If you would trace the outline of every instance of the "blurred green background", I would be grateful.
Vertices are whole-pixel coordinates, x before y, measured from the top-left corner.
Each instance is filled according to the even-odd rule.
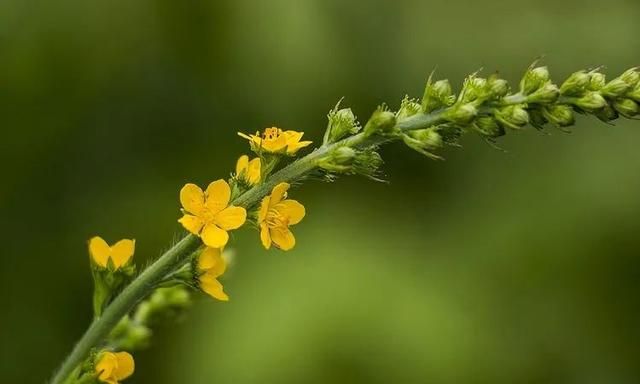
[[[138,263],[155,258],[180,233],[178,191],[185,182],[205,183],[229,174],[238,155],[249,150],[236,131],[250,132],[272,125],[304,131],[309,139],[321,140],[327,112],[342,95],[362,120],[383,100],[395,107],[406,92],[418,97],[432,68],[459,85],[463,76],[480,68],[499,72],[514,84],[531,61],[543,54],[557,82],[577,69],[602,65],[613,75],[639,63],[638,0],[337,1],[5,0],[0,1],[0,232],[2,236],[0,339],[0,381],[7,383],[43,383],[91,321],[91,285],[85,241],[97,233],[111,242],[124,237],[136,237]],[[447,162],[433,162],[396,143],[383,149],[389,185],[357,178],[344,178],[333,184],[310,183],[292,193],[307,206],[307,217],[295,230],[299,245],[290,253],[262,250],[257,233],[247,228],[234,234],[237,257],[224,282],[231,299],[227,304],[200,299],[182,323],[159,330],[152,348],[136,354],[137,370],[128,383],[612,383],[640,383],[640,253],[640,127],[637,122],[620,122],[615,128],[583,117],[572,134],[517,132],[499,142],[509,153],[495,151],[476,137],[464,138],[464,149],[446,151]]]

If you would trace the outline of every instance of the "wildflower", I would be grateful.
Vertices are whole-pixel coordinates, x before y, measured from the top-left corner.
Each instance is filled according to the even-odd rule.
[[[272,153],[285,153],[288,155],[295,155],[296,152],[302,148],[306,147],[312,143],[312,141],[300,141],[304,133],[290,130],[284,131],[282,129],[275,127],[265,129],[261,136],[259,132],[254,135],[248,135],[239,132],[238,135],[250,141],[251,148],[255,152],[265,151]]]
[[[300,222],[305,216],[305,209],[303,205],[294,200],[287,199],[286,191],[291,187],[288,183],[283,182],[274,187],[270,196],[266,196],[262,201],[258,216],[258,223],[260,227],[260,235],[262,243],[267,250],[273,244],[284,251],[292,249],[295,245],[295,238],[293,234],[289,229],[289,225],[294,225]]]
[[[257,184],[260,180],[261,176],[261,162],[260,158],[255,158],[250,161],[248,155],[242,155],[238,160],[236,166],[236,177],[248,184],[252,186]]]
[[[134,253],[135,249],[135,240],[129,239],[124,239],[119,241],[110,247],[101,237],[95,236],[89,240],[89,252],[92,259],[97,265],[103,268],[107,268],[110,259],[114,268],[118,269],[125,265],[130,260]]]
[[[107,352],[105,351],[100,354],[98,361],[95,366],[95,371],[98,376],[98,379],[102,382],[112,384],[116,384],[132,375],[134,371],[135,366],[133,358],[128,352]]]
[[[201,237],[206,246],[220,248],[226,245],[229,236],[227,231],[236,229],[243,225],[246,219],[246,209],[229,205],[231,190],[228,183],[221,179],[210,183],[205,192],[195,184],[188,183],[180,190],[180,200],[183,207],[184,216],[178,220],[188,231]]]
[[[222,252],[220,248],[213,248],[207,247],[200,255],[197,262],[197,284],[207,294],[216,299],[223,301],[228,301],[229,299],[228,295],[223,290],[223,285],[216,279],[226,271],[226,263],[222,256]]]

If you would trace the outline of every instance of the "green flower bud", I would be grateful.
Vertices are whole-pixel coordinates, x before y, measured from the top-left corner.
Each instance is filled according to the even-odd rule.
[[[582,97],[575,101],[575,105],[587,112],[593,112],[599,110],[607,105],[606,101],[600,93],[596,92],[590,91]]]
[[[640,72],[638,72],[638,68],[631,68],[623,73],[620,77],[620,79],[621,79],[631,87],[634,87],[640,84]]]
[[[580,96],[585,93],[590,83],[591,77],[584,71],[580,71],[574,73],[564,82],[560,88],[560,94],[568,96]]]
[[[514,129],[518,129],[524,126],[529,123],[529,114],[522,106],[518,105],[511,105],[494,111],[494,115],[497,121],[504,126]]]
[[[348,135],[357,133],[360,128],[357,122],[357,118],[356,117],[350,108],[344,108],[336,111],[337,105],[328,115],[328,124],[325,136],[325,142],[335,142]]]
[[[575,124],[575,117],[573,111],[570,106],[562,105],[555,105],[544,108],[542,111],[543,116],[550,122],[558,127],[566,127],[571,126]]]
[[[603,74],[599,72],[591,72],[590,75],[590,79],[588,89],[592,91],[598,91],[602,89],[605,85],[606,83],[606,76]]]
[[[605,107],[595,112],[595,116],[599,119],[604,122],[609,122],[615,120],[619,118],[619,114],[615,109],[608,105],[605,106]]]
[[[508,94],[509,90],[509,86],[507,81],[499,78],[495,75],[493,75],[488,78],[487,85],[490,93],[493,98],[502,98]]]
[[[396,114],[396,119],[401,120],[412,116],[416,114],[421,112],[422,108],[421,104],[417,103],[416,101],[411,99],[407,96],[405,96],[401,103],[400,107]]]
[[[353,148],[345,146],[341,146],[333,151],[332,150],[331,157],[334,162],[338,164],[348,164],[355,158],[356,152]]]
[[[540,88],[549,81],[549,72],[547,66],[532,68],[528,69],[520,83],[520,92],[524,95],[528,95],[534,92]]]
[[[364,132],[366,136],[376,133],[388,133],[395,127],[396,121],[395,114],[387,110],[383,107],[379,107],[372,115],[366,124],[364,128]]]
[[[622,96],[630,90],[631,86],[624,81],[624,80],[620,78],[616,78],[605,85],[600,91],[601,94],[607,97],[612,98],[617,98]]]
[[[429,113],[437,109],[449,106],[454,102],[455,98],[452,92],[452,88],[448,80],[441,80],[431,83],[431,77],[430,77],[426,86],[422,101],[422,108],[425,113]]]
[[[544,116],[542,111],[538,108],[534,109],[529,110],[529,123],[535,128],[539,130],[543,130],[548,122],[548,121]]]
[[[621,100],[616,100],[613,104],[614,109],[618,112],[625,117],[629,118],[633,118],[639,114],[640,108],[636,102],[630,99],[619,99]]]
[[[450,109],[445,113],[443,117],[448,121],[456,124],[463,125],[469,124],[476,116],[478,112],[476,107],[471,104],[462,104]]]
[[[489,116],[483,116],[476,119],[474,123],[474,127],[479,134],[484,137],[491,138],[496,138],[505,135],[505,131],[503,127],[498,124],[495,119]]]
[[[640,82],[634,89],[628,92],[626,96],[631,99],[635,100],[636,102],[640,102]]]
[[[409,132],[402,136],[404,142],[408,147],[430,158],[441,160],[441,157],[432,153],[433,150],[441,149],[444,145],[442,136],[437,131],[435,128],[429,128]]]
[[[533,93],[527,97],[527,103],[548,104],[552,104],[556,102],[558,98],[560,93],[558,88],[554,83],[548,82],[543,86]]]

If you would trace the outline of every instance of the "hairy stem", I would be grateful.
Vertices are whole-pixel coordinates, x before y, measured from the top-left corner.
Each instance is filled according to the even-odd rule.
[[[71,373],[87,356],[93,348],[99,346],[123,317],[133,309],[136,304],[147,297],[165,277],[174,272],[184,264],[189,256],[201,245],[200,239],[196,236],[189,234],[162,255],[127,286],[107,307],[99,318],[95,319],[60,367],[51,381],[52,384],[61,384]],[[256,186],[234,199],[233,205],[245,207],[250,207],[256,203],[264,196],[271,192],[274,186],[282,182],[292,182],[304,176],[316,168],[319,161],[334,149],[343,146],[359,148],[382,144],[394,138],[378,134],[368,135],[360,133],[328,145],[324,145],[273,174],[263,183]],[[449,107],[432,113],[420,113],[405,119],[398,121],[394,129],[401,131],[408,131],[427,128],[445,122],[444,117]],[[503,99],[502,105],[522,103],[523,97],[517,94]]]

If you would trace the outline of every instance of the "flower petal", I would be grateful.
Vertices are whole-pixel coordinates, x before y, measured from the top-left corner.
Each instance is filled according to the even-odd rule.
[[[230,199],[231,194],[231,190],[227,182],[223,179],[219,179],[209,184],[206,190],[206,200],[205,205],[210,209],[212,213],[216,213],[228,206]]]
[[[200,232],[204,224],[203,220],[198,217],[189,214],[185,214],[182,218],[178,220],[183,226],[186,230],[193,234],[198,235]]]
[[[195,215],[200,215],[201,212],[204,206],[204,193],[200,187],[192,183],[188,183],[181,189],[180,194],[180,200],[183,207],[186,211]]]
[[[296,242],[293,234],[288,228],[284,227],[279,227],[277,228],[272,228],[270,231],[271,238],[274,244],[279,248],[284,251],[288,251],[294,247]]]
[[[260,181],[261,177],[261,162],[260,158],[254,158],[249,162],[248,167],[246,178],[251,185],[255,185]]]
[[[203,241],[208,247],[219,248],[223,248],[228,241],[229,237],[228,233],[214,224],[207,224],[203,229],[201,233],[201,237]]]
[[[89,252],[91,257],[96,264],[104,268],[106,268],[109,257],[111,253],[111,249],[107,243],[99,236],[95,236],[89,240]]]
[[[238,176],[243,173],[246,172],[249,166],[249,159],[247,155],[243,155],[237,160],[236,167],[236,176]]]
[[[286,195],[286,193],[290,186],[289,184],[285,182],[281,182],[281,183],[275,186],[272,191],[271,196],[270,206],[273,206],[281,201]]]
[[[269,209],[271,196],[267,196],[265,197],[264,197],[261,203],[260,209],[258,213],[258,223],[261,224],[266,218]]]
[[[214,223],[221,228],[225,230],[230,230],[237,229],[245,223],[246,217],[246,211],[243,207],[229,206],[217,214],[214,219]]]
[[[101,353],[99,361],[95,364],[95,372],[98,373],[98,377],[101,381],[110,382],[107,380],[112,380],[112,374],[117,364],[117,360],[114,353],[108,352]]]
[[[295,154],[297,151],[312,144],[312,141],[302,141],[295,144],[290,144],[287,149],[287,153],[291,155]]]
[[[295,200],[286,199],[282,201],[274,206],[273,209],[277,210],[280,214],[288,218],[289,225],[294,225],[300,222],[304,217],[306,212],[305,208],[302,204]]]
[[[206,274],[201,276],[199,280],[200,284],[200,288],[206,293],[212,297],[219,300],[224,301],[228,301],[229,299],[228,295],[223,291],[223,286],[216,278],[209,274]]]
[[[117,360],[117,364],[113,372],[113,377],[118,381],[125,379],[130,376],[134,373],[135,365],[133,357],[127,352],[115,352],[114,354]]]
[[[118,268],[127,263],[133,255],[135,251],[135,240],[124,239],[117,242],[117,243],[112,246],[111,253],[111,258],[113,262],[115,267]]]
[[[206,247],[201,253],[198,259],[198,269],[204,271],[213,268],[218,261],[219,258],[221,258],[221,249],[215,248]]]
[[[269,229],[265,222],[260,225],[260,238],[262,243],[265,248],[266,249],[270,249],[272,242]]]

